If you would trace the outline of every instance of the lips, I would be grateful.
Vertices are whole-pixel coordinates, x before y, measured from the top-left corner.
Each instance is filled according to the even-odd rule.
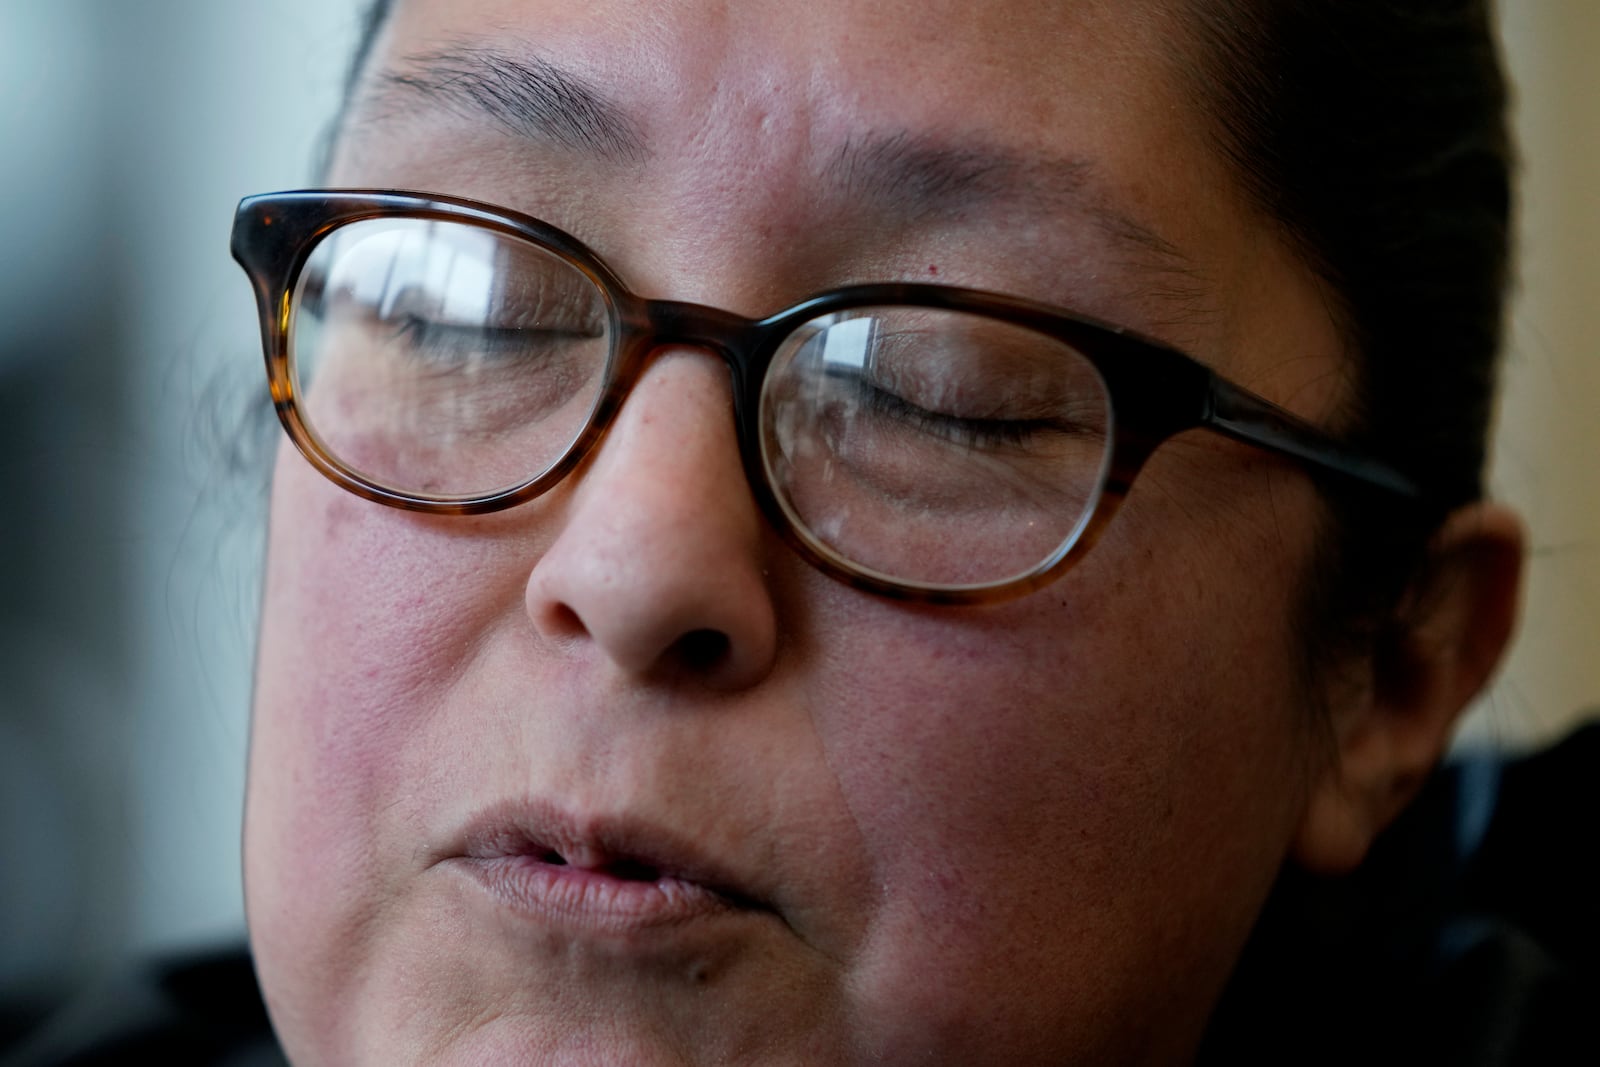
[[[628,818],[577,818],[545,804],[519,803],[499,806],[470,821],[452,851],[448,862],[470,876],[499,906],[524,919],[599,932],[627,933],[770,910],[746,883],[694,843],[660,827]]]

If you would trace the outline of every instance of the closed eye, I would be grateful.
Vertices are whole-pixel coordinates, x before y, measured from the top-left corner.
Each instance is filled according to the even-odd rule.
[[[857,377],[856,384],[859,404],[869,413],[903,424],[921,433],[962,446],[975,449],[1023,448],[1041,435],[1071,432],[1071,427],[1057,419],[1033,418],[995,418],[964,416],[931,410],[920,406],[864,377]]]

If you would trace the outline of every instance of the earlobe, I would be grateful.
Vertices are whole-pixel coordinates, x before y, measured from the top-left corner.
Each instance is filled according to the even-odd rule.
[[[1361,681],[1331,713],[1332,750],[1311,786],[1292,854],[1302,867],[1315,873],[1342,874],[1359,865],[1373,839],[1407,806],[1442,757],[1459,716],[1486,683],[1505,651],[1516,619],[1525,536],[1519,518],[1501,506],[1479,502],[1452,513],[1429,544],[1427,563],[1403,599],[1395,626],[1387,627],[1360,667]]]

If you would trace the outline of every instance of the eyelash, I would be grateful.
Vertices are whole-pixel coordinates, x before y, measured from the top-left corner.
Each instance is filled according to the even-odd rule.
[[[865,406],[874,413],[908,425],[917,430],[953,443],[973,448],[1022,447],[1030,437],[1048,431],[1062,429],[1051,421],[1035,419],[981,419],[964,417],[928,410],[912,403],[904,398],[865,379],[857,379],[858,392]]]
[[[419,315],[407,314],[392,322],[392,337],[397,340],[403,339],[419,350],[459,341],[465,343],[472,343],[489,353],[526,347],[534,335],[551,341],[591,339],[598,335],[577,330],[550,330],[517,326],[497,327],[482,325],[461,325],[434,321]]]

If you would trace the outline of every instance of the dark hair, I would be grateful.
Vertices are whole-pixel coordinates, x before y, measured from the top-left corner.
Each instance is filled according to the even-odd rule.
[[[1201,41],[1187,72],[1222,149],[1258,207],[1278,222],[1303,259],[1326,284],[1351,354],[1354,383],[1342,433],[1352,444],[1395,463],[1426,489],[1428,506],[1419,523],[1404,524],[1337,490],[1328,494],[1330,529],[1306,607],[1308,651],[1321,666],[1393,619],[1395,606],[1423,557],[1425,538],[1450,509],[1480,497],[1506,293],[1510,234],[1512,149],[1507,120],[1507,91],[1487,0],[1188,0],[1188,16]]]
[[[1511,146],[1506,121],[1506,91],[1486,0],[1231,0],[1195,4],[1193,18],[1203,38],[1202,63],[1192,71],[1223,148],[1258,205],[1281,224],[1305,260],[1330,286],[1356,359],[1358,386],[1348,434],[1405,468],[1443,509],[1478,497],[1501,331],[1509,234]]]
[[[1425,488],[1427,506],[1419,521],[1374,520],[1369,500],[1326,486],[1330,520],[1321,565],[1311,577],[1305,619],[1312,668],[1331,661],[1385,622],[1421,561],[1426,537],[1450,509],[1480,496],[1507,280],[1512,153],[1506,114],[1506,89],[1487,0],[1180,0],[1197,39],[1183,70],[1224,154],[1259,209],[1276,221],[1302,258],[1325,283],[1350,352],[1354,385],[1340,434],[1359,449],[1387,459]],[[350,82],[357,80],[393,0],[374,0],[367,10]]]

